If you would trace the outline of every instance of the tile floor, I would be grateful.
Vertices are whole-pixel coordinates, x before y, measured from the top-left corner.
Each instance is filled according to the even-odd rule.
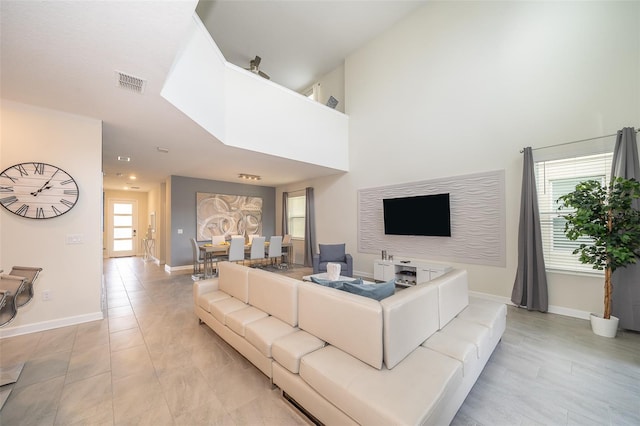
[[[108,306],[107,319],[63,328],[0,340],[0,365],[10,365],[26,361],[23,371],[0,415],[0,425],[303,425],[309,423],[281,398],[278,389],[272,389],[268,379],[205,325],[200,325],[193,312],[190,274],[169,274],[152,263],[145,263],[139,258],[105,259],[104,268]]]
[[[278,389],[271,389],[268,379],[205,325],[200,325],[192,311],[191,279],[189,274],[168,274],[161,268],[140,258],[105,259],[104,267],[108,308],[105,320],[0,340],[0,366],[26,361],[24,369],[0,415],[0,425],[278,425],[307,425],[306,420],[280,398]],[[613,340],[592,335],[587,321],[510,308],[505,335],[452,424],[457,425],[640,425],[640,333],[622,332]],[[301,276],[309,272],[298,270],[291,273]]]

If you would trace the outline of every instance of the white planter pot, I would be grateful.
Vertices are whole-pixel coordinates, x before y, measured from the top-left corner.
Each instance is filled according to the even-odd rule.
[[[595,314],[590,314],[590,320],[593,333],[600,336],[612,338],[616,336],[617,330],[618,328],[619,318],[612,316],[608,319],[604,319],[602,316]]]

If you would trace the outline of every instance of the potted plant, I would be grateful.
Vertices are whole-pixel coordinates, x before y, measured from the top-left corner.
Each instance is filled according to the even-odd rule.
[[[604,313],[602,318],[595,314],[590,315],[591,323],[594,333],[608,337],[615,337],[619,319],[611,315],[611,295],[612,291],[611,276],[616,269],[634,263],[640,255],[640,211],[632,207],[633,200],[640,198],[640,182],[634,179],[615,178],[608,188],[596,180],[589,180],[578,184],[573,192],[560,197],[558,201],[562,203],[560,209],[572,209],[573,211],[563,216],[566,221],[564,232],[568,239],[575,241],[582,236],[590,237],[590,243],[583,243],[572,252],[578,254],[581,263],[593,265],[593,269],[604,270],[605,281],[604,292]]]

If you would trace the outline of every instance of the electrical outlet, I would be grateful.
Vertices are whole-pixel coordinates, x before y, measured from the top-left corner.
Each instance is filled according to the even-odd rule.
[[[51,290],[43,290],[42,295],[42,300],[44,301],[48,301],[52,300],[52,295]]]

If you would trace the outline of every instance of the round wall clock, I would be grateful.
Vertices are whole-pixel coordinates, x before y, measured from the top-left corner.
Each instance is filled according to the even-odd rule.
[[[76,205],[79,195],[78,187],[74,179],[66,172],[58,167],[46,163],[36,162],[26,162],[11,166],[0,173],[0,204],[9,211],[22,217],[37,219],[48,219],[65,214]]]

